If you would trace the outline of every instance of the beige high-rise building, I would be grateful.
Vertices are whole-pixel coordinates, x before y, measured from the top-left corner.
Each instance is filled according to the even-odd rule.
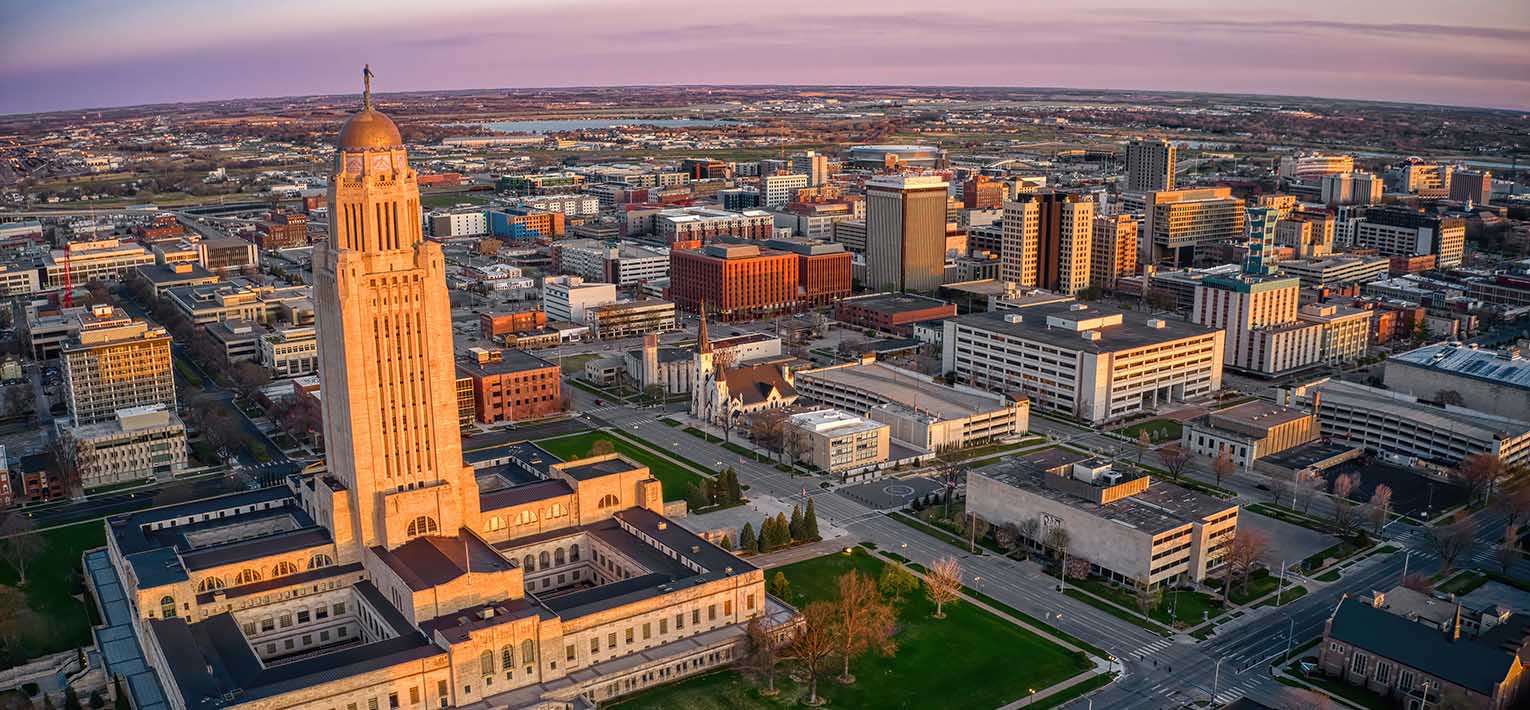
[[[947,183],[941,177],[896,175],[873,178],[866,183],[866,227],[867,289],[889,291],[933,292],[943,283],[946,246],[946,223]]]
[[[814,187],[825,184],[828,180],[829,169],[827,156],[813,151],[805,151],[804,153],[791,156],[791,168],[793,173],[807,176],[807,186]]]
[[[1175,177],[1177,148],[1166,140],[1134,140],[1128,143],[1126,150],[1126,161],[1127,177],[1125,190],[1140,192],[1171,190],[1175,189]]]
[[[1383,181],[1378,175],[1366,172],[1342,172],[1322,175],[1320,185],[1320,199],[1327,206],[1376,204],[1381,201],[1383,192]]]
[[[68,385],[67,400],[72,426],[79,426],[112,420],[117,410],[154,404],[165,404],[173,411],[176,401],[170,346],[171,338],[165,329],[143,320],[131,318],[124,310],[108,305],[98,305],[78,315],[78,332],[63,348],[61,356]]]
[[[1105,289],[1113,289],[1119,278],[1136,273],[1138,244],[1138,220],[1130,215],[1096,215],[1093,224],[1092,264],[1090,274],[1090,285]]]
[[[1095,204],[1084,196],[1048,190],[1020,196],[1015,201],[1005,203],[1001,244],[1000,279],[1026,286],[1038,287],[1071,295],[1088,288],[1091,278],[1094,210]]]
[[[477,485],[471,468],[463,465],[458,424],[453,348],[451,316],[441,246],[422,239],[418,183],[395,125],[369,104],[347,122],[341,134],[328,201],[331,207],[330,238],[315,247],[314,260],[326,451],[329,472],[343,487],[370,495],[358,496],[353,510],[335,512],[334,532],[343,564],[361,559],[366,547],[396,548],[412,537],[404,528],[422,515],[448,535],[463,527],[477,529]]]
[[[1244,236],[1245,202],[1231,194],[1230,188],[1219,187],[1151,192],[1136,198],[1128,195],[1123,201],[1130,205],[1140,204],[1145,219],[1141,234],[1141,256],[1145,263],[1188,265],[1194,261],[1195,247],[1239,239]]]

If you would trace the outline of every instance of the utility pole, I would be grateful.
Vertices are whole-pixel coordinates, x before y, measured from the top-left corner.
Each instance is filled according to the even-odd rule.
[[[1214,678],[1213,687],[1210,699],[1211,704],[1216,704],[1216,698],[1219,685],[1219,677],[1220,665],[1225,659],[1219,657],[1215,664],[1214,671]]]

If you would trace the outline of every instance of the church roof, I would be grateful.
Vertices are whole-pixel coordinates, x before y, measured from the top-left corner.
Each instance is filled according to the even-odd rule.
[[[757,404],[768,400],[772,391],[777,392],[779,397],[789,399],[797,397],[797,391],[774,363],[728,368],[723,375],[730,397],[737,397],[746,405]]]
[[[371,549],[383,561],[414,591],[428,590],[454,580],[472,570],[485,573],[499,572],[510,569],[513,565],[487,545],[470,534],[465,532],[455,537],[433,536],[418,537],[392,550],[378,546]]]

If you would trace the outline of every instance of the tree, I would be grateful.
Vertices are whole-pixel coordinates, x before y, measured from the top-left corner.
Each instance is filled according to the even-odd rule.
[[[1401,585],[1405,588],[1422,592],[1429,592],[1432,588],[1433,584],[1429,576],[1425,574],[1416,572],[1408,575],[1401,580]]]
[[[1447,571],[1453,569],[1455,561],[1470,551],[1474,543],[1474,525],[1469,517],[1459,516],[1455,521],[1447,525],[1430,529],[1430,545],[1440,557]]]
[[[889,564],[884,566],[878,580],[878,587],[882,594],[893,600],[899,600],[917,590],[919,586],[919,580],[910,572],[901,565]]]
[[[827,669],[837,649],[834,626],[837,618],[834,604],[827,601],[816,601],[808,604],[803,610],[803,623],[787,647],[787,657],[797,662],[808,679],[809,697],[805,703],[811,707],[823,704],[816,692],[819,678]]]
[[[241,395],[247,400],[253,400],[263,387],[270,383],[270,374],[266,369],[253,362],[241,362],[233,368],[232,376]]]
[[[1021,519],[1017,529],[1021,537],[1021,541],[1029,547],[1035,547],[1041,544],[1040,533],[1041,524],[1039,518],[1033,517]]]
[[[0,552],[17,573],[17,587],[27,586],[27,566],[40,553],[45,545],[35,531],[35,525],[30,517],[17,512],[9,512],[0,523]]]
[[[986,537],[992,528],[992,526],[987,520],[980,516],[973,514],[969,514],[971,521],[971,529],[969,533],[974,543],[982,540]]]
[[[765,687],[761,689],[761,696],[773,697],[780,692],[775,686],[775,672],[785,645],[785,638],[766,627],[762,617],[757,617],[750,620],[746,628],[747,648],[744,664],[745,670],[751,675],[764,681]]]
[[[925,583],[928,596],[936,605],[935,618],[940,619],[946,618],[943,609],[944,605],[955,602],[959,599],[962,586],[962,572],[960,564],[955,558],[947,556],[936,560],[930,567],[925,576]]]
[[[684,492],[685,498],[689,511],[698,511],[709,506],[709,501],[701,485],[693,483],[687,483]]]
[[[1013,550],[1018,546],[1020,537],[1019,529],[1013,523],[1005,523],[994,528],[993,533],[995,543],[1002,550],[1008,552]]]
[[[1505,528],[1504,539],[1495,551],[1496,557],[1502,573],[1507,575],[1512,566],[1521,559],[1518,542],[1518,529],[1517,525],[1510,524]]]
[[[653,384],[645,387],[643,391],[649,402],[658,403],[662,402],[666,393],[664,385],[660,384]]]
[[[1268,552],[1269,542],[1265,536],[1251,529],[1244,528],[1236,531],[1235,536],[1229,544],[1224,558],[1229,570],[1228,584],[1224,589],[1224,596],[1229,589],[1235,576],[1241,582],[1242,590],[1246,595],[1248,582],[1254,570]]]
[[[784,512],[779,512],[774,520],[774,527],[776,531],[777,547],[784,547],[790,545],[793,541],[790,532],[790,524]]]
[[[783,452],[791,469],[790,474],[795,477],[800,457],[808,449],[809,441],[805,432],[795,427],[788,427],[782,433],[782,444]]]
[[[1457,467],[1456,473],[1468,487],[1470,497],[1473,501],[1485,494],[1490,494],[1493,486],[1507,475],[1507,468],[1499,457],[1490,454],[1481,453],[1470,455],[1464,458]]]
[[[1137,601],[1140,609],[1145,616],[1149,614],[1155,608],[1161,605],[1163,593],[1162,586],[1150,586],[1143,585],[1136,588],[1137,596]]]
[[[1137,463],[1140,468],[1143,456],[1151,447],[1152,443],[1151,438],[1146,429],[1140,430],[1136,441]]]
[[[1509,524],[1517,524],[1530,519],[1530,485],[1522,485],[1506,490],[1495,498],[1495,505],[1507,515]]]
[[[722,537],[718,546],[727,551],[733,551],[734,547],[730,537],[725,533]]]
[[[1333,515],[1335,524],[1341,530],[1347,532],[1354,526],[1353,503],[1349,496],[1359,487],[1360,479],[1358,473],[1351,472],[1342,474],[1336,477],[1331,486],[1335,506]]]
[[[1065,557],[1071,541],[1071,536],[1065,528],[1059,525],[1048,527],[1044,535],[1044,546],[1053,551],[1053,554],[1059,557]]]
[[[1080,557],[1070,557],[1063,566],[1063,573],[1066,578],[1075,579],[1087,579],[1091,573],[1092,565],[1088,560]]]
[[[1236,464],[1233,459],[1231,450],[1223,446],[1212,460],[1212,471],[1214,475],[1217,487],[1220,487],[1224,478],[1229,475],[1232,475],[1236,470]]]
[[[743,501],[743,491],[736,472],[733,468],[729,467],[719,474],[717,487],[719,492],[720,503],[727,504],[736,504]]]
[[[616,452],[614,444],[611,440],[603,438],[596,441],[591,447],[589,454],[590,457],[597,457],[611,454]]]
[[[1368,513],[1375,531],[1379,533],[1385,525],[1390,513],[1392,494],[1391,488],[1385,484],[1378,484],[1373,492],[1368,505]]]
[[[793,541],[803,541],[802,533],[803,517],[799,506],[793,505],[792,512],[788,525],[788,530]]]
[[[804,512],[803,521],[803,539],[807,541],[816,541],[821,539],[814,500],[813,498],[809,498]]]
[[[34,407],[34,397],[30,387],[26,385],[13,385],[5,388],[4,392],[7,408],[7,413],[14,416],[30,413]],[[0,307],[0,312],[8,310],[8,306]]]
[[[782,450],[782,434],[785,421],[782,417],[769,416],[770,413],[761,413],[750,417],[750,438],[759,446],[768,450],[778,452]]]
[[[1174,443],[1161,448],[1157,452],[1158,457],[1171,476],[1176,478],[1180,477],[1190,461],[1191,457],[1188,451],[1178,443]]]
[[[7,651],[11,650],[21,630],[28,607],[25,595],[17,588],[0,584],[0,644],[4,645]]]
[[[893,637],[896,624],[896,613],[879,592],[875,583],[867,576],[853,569],[837,578],[836,625],[838,653],[843,663],[842,672],[838,679],[843,684],[852,684],[856,678],[850,673],[850,665],[857,657],[873,652],[885,657],[891,655],[896,647]]]
[[[746,522],[740,532],[739,537],[739,546],[742,551],[749,552],[754,552],[758,551],[758,543],[752,523]]]
[[[790,584],[788,578],[779,570],[774,573],[770,580],[769,589],[769,593],[780,599],[788,599],[790,595]]]
[[[1466,403],[1461,393],[1455,390],[1441,390],[1436,393],[1435,401],[1441,405],[1462,406]]]

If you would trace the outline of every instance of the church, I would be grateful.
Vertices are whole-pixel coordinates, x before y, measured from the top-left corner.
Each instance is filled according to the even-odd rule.
[[[133,609],[133,630],[173,709],[300,708],[307,710],[388,710],[426,708],[581,708],[730,663],[741,652],[744,627],[755,617],[780,626],[796,623],[797,612],[765,593],[762,571],[665,518],[660,482],[644,466],[616,454],[548,463],[533,483],[483,486],[463,460],[457,420],[450,313],[441,248],[422,237],[419,187],[396,124],[373,107],[368,70],[362,109],[346,121],[339,135],[329,199],[329,238],[315,247],[313,262],[327,454],[322,472],[293,475],[282,485],[108,518],[107,552]]]
[[[693,354],[690,414],[708,424],[730,428],[755,412],[790,407],[799,397],[794,381],[793,358],[769,357],[736,362],[737,350],[718,351],[710,338],[704,302],[702,304],[698,335]]]

